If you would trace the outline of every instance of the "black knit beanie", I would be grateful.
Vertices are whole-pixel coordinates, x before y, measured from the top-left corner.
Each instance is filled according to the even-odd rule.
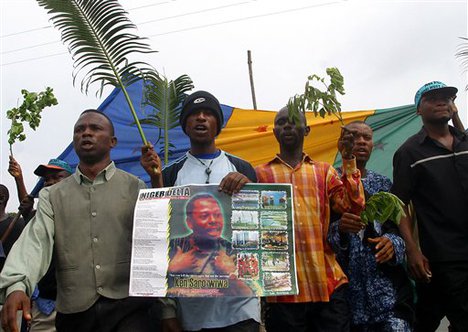
[[[185,134],[185,128],[187,117],[195,111],[199,109],[203,109],[211,111],[215,116],[217,120],[217,136],[220,132],[224,122],[224,118],[222,110],[219,101],[213,95],[208,92],[204,91],[197,91],[186,97],[183,103],[182,109],[180,115],[179,121],[182,128]]]

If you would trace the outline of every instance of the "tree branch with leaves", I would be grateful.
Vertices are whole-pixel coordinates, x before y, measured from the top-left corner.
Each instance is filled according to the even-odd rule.
[[[41,120],[41,113],[45,108],[59,104],[53,93],[53,89],[47,86],[46,90],[38,93],[29,91],[24,89],[21,92],[23,96],[23,103],[18,107],[13,108],[7,111],[7,118],[12,121],[11,127],[7,133],[8,135],[8,140],[10,151],[10,155],[13,156],[12,146],[17,141],[23,141],[27,138],[24,132],[24,126],[23,122],[27,123],[31,129],[35,130],[39,127]]]
[[[303,94],[293,96],[289,100],[287,105],[290,122],[291,120],[298,124],[300,112],[305,115],[306,110],[313,112],[316,117],[320,115],[323,119],[326,115],[334,115],[344,126],[344,124],[341,114],[341,104],[337,98],[337,94],[343,95],[345,94],[344,85],[344,79],[340,72],[337,68],[333,67],[325,69],[329,79],[325,79],[315,74],[308,76]],[[315,86],[317,83],[323,88],[321,89]]]

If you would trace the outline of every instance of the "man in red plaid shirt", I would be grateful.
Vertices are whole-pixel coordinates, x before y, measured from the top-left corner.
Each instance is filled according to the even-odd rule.
[[[340,213],[351,211],[358,214],[364,205],[364,193],[355,159],[351,152],[354,142],[353,134],[345,130],[340,137],[339,146],[343,161],[343,175],[341,179],[333,167],[327,163],[314,161],[303,150],[304,137],[309,134],[310,128],[306,122],[306,118],[301,114],[299,124],[289,120],[287,107],[278,112],[274,124],[274,134],[280,146],[280,152],[271,161],[256,168],[258,181],[262,183],[289,183],[293,185],[295,205],[295,247],[299,294],[287,296],[269,297],[266,316],[266,327],[269,332],[280,331],[349,331],[349,310],[345,295],[347,279],[335,258],[334,254],[327,241],[327,235],[331,208]]]

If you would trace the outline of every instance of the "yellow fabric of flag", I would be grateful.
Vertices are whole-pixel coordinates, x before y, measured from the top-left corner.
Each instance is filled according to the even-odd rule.
[[[216,140],[217,147],[243,159],[247,160],[254,166],[270,161],[279,151],[279,146],[273,133],[274,121],[276,114],[274,111],[250,110],[234,108],[231,116],[228,122],[219,135]],[[306,138],[304,142],[304,149],[313,159],[327,162],[333,165],[337,151],[337,142],[341,132],[341,122],[333,115],[328,115],[324,118],[319,117],[315,117],[313,113],[306,114],[308,124],[311,128],[310,134]],[[342,112],[342,116],[345,124],[357,120],[365,121],[366,118],[374,114],[375,110]]]

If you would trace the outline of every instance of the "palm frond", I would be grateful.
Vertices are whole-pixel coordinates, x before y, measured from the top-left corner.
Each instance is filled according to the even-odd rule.
[[[465,42],[463,44],[458,47],[458,50],[455,56],[461,59],[461,63],[465,70],[468,70],[468,38],[463,37],[459,37]]]
[[[78,78],[82,72],[81,88],[83,92],[87,93],[90,85],[96,82],[100,83],[100,94],[105,86],[110,85],[115,87],[128,86],[145,73],[155,70],[149,65],[142,62],[129,62],[127,57],[134,53],[149,53],[153,52],[148,44],[141,38],[130,32],[137,27],[129,20],[126,12],[116,0],[37,0],[40,6],[44,7],[51,16],[51,20],[61,33],[62,41],[67,45],[74,61],[73,81],[75,85]]]
[[[170,151],[169,130],[179,126],[179,118],[181,109],[181,105],[185,97],[187,92],[193,89],[193,83],[189,76],[185,75],[182,75],[171,82],[166,77],[160,76],[153,76],[148,84],[146,88],[145,103],[155,109],[155,113],[141,121],[147,123],[151,123],[162,129],[164,137],[162,143],[164,146],[164,162],[167,164]]]
[[[148,64],[138,61],[131,62],[127,57],[136,53],[149,53],[153,52],[144,39],[132,33],[136,27],[129,19],[126,12],[116,0],[37,0],[39,5],[45,8],[51,16],[51,20],[56,28],[60,30],[63,43],[67,45],[74,61],[73,82],[75,86],[78,76],[82,76],[80,85],[82,92],[87,93],[91,84],[99,83],[98,93],[102,94],[104,88],[109,85],[120,88],[125,96],[144,144],[147,142],[126,87],[143,77],[154,77],[159,74]]]

